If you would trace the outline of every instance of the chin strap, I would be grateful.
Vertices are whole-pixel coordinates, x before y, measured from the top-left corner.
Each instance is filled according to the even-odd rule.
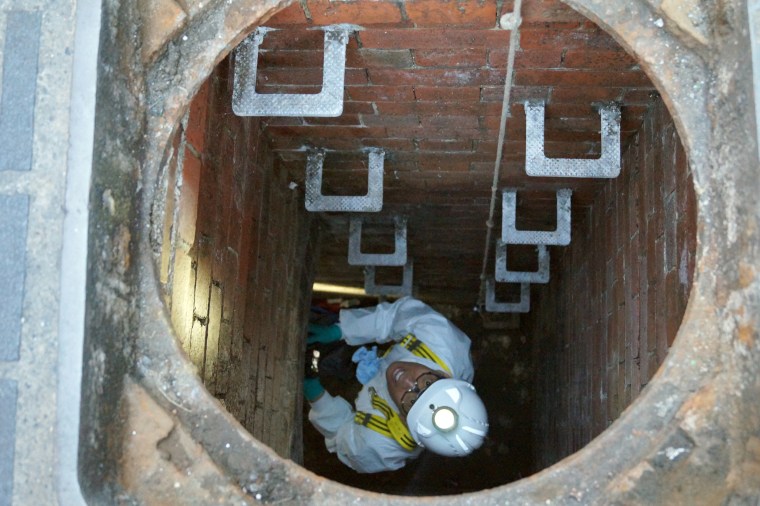
[[[370,393],[373,407],[385,415],[384,417],[370,413],[357,411],[354,419],[355,423],[366,427],[394,440],[399,443],[401,447],[408,451],[414,450],[417,446],[408,429],[395,410],[381,397],[376,393],[375,389],[370,387]]]

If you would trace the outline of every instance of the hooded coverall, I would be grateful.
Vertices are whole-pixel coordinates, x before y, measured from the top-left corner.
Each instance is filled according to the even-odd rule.
[[[474,371],[470,353],[470,339],[442,315],[417,299],[406,296],[393,303],[382,303],[372,308],[344,309],[340,311],[339,325],[345,341],[350,345],[379,344],[400,340],[411,333],[431,349],[450,370],[453,378],[472,382]],[[355,412],[350,403],[341,397],[326,393],[311,404],[309,419],[325,438],[326,446],[331,453],[335,453],[342,462],[358,472],[369,473],[399,469],[405,465],[408,459],[417,458],[423,449],[418,446],[409,452],[396,441],[354,421]],[[424,365],[433,370],[442,369],[434,361],[419,357],[397,343],[381,358],[379,371],[360,391],[355,402],[357,410],[383,416],[381,412],[373,408],[369,391],[370,386],[397,412],[397,407],[391,398],[386,384],[385,373],[390,364],[397,361],[413,362]]]

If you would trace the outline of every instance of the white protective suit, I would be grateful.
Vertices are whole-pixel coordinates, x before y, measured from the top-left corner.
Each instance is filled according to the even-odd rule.
[[[371,308],[341,310],[339,324],[345,341],[351,345],[399,341],[411,333],[428,346],[450,369],[453,378],[472,382],[474,371],[470,353],[470,339],[442,315],[420,301],[410,297],[404,297],[393,303],[383,303]],[[344,398],[326,393],[312,404],[308,419],[325,437],[327,449],[336,454],[341,461],[358,472],[369,473],[399,469],[405,465],[407,459],[418,457],[422,450],[418,447],[411,451],[406,450],[394,440],[354,422],[354,409]],[[416,356],[400,345],[394,345],[386,356],[380,359],[380,370],[362,389],[356,399],[356,409],[366,413],[383,414],[371,406],[369,387],[374,387],[376,391],[394,410],[399,411],[389,394],[385,378],[386,369],[393,362],[404,361],[422,364],[434,370],[442,369],[435,362]]]

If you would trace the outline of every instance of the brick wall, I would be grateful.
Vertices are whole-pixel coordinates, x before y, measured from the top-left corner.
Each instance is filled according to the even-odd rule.
[[[360,150],[371,147],[385,149],[384,216],[408,215],[408,251],[414,258],[414,284],[418,295],[427,301],[458,301],[464,310],[479,302],[486,220],[488,220],[509,46],[510,32],[496,28],[500,15],[512,11],[514,3],[491,0],[340,1],[308,0],[293,3],[262,23],[281,30],[268,33],[260,48],[257,87],[262,92],[316,92],[321,88],[323,35],[316,27],[336,23],[356,23],[364,28],[348,37],[343,114],[336,118],[264,118],[265,131],[280,168],[298,183],[303,182],[307,146],[326,149],[324,188],[328,194],[363,195],[366,191],[366,156]],[[602,183],[588,179],[550,180],[526,176],[524,166],[526,128],[523,101],[527,99],[546,99],[545,147],[548,157],[586,158],[600,155],[599,116],[593,104],[613,101],[621,105],[621,144],[626,147],[640,127],[653,86],[639,64],[604,30],[558,0],[523,1],[519,45],[516,50],[510,112],[498,186],[550,192],[563,185],[573,189],[575,206],[590,203]],[[354,286],[363,284],[363,270],[357,266],[346,266],[347,227],[341,214],[325,216],[328,223],[319,274],[337,283]],[[553,216],[551,199],[529,199],[531,207],[517,218]],[[523,256],[519,251],[509,253],[514,260]]]
[[[532,309],[525,332],[535,340],[536,379],[537,383],[535,441],[540,466],[544,467],[579,449],[610,425],[635,398],[656,372],[674,339],[685,309],[693,276],[696,240],[696,209],[694,189],[684,150],[666,109],[659,97],[652,102],[641,129],[623,156],[623,168],[619,177],[606,184],[584,216],[573,216],[572,242],[569,248],[553,248],[551,285],[533,285]]]
[[[219,65],[192,102],[185,129],[175,140],[168,172],[168,187],[173,189],[177,178],[182,183],[167,201],[161,276],[177,337],[207,387],[250,432],[283,456],[300,459],[300,382],[303,333],[313,272],[312,253],[317,240],[298,194],[289,188],[285,174],[273,171],[273,159],[265,144],[260,141],[259,119],[237,117],[231,111],[231,76],[227,59]]]

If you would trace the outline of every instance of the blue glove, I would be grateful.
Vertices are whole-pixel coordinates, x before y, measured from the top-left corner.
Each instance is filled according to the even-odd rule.
[[[366,385],[378,372],[380,368],[380,360],[377,355],[377,346],[373,346],[371,350],[365,347],[361,347],[353,354],[352,359],[353,362],[357,363],[356,376],[358,380],[361,384]]]
[[[304,396],[310,403],[318,399],[325,391],[318,378],[305,378],[303,384]]]
[[[307,344],[321,343],[325,344],[337,341],[343,336],[340,328],[337,324],[329,325],[308,324],[308,331]]]

